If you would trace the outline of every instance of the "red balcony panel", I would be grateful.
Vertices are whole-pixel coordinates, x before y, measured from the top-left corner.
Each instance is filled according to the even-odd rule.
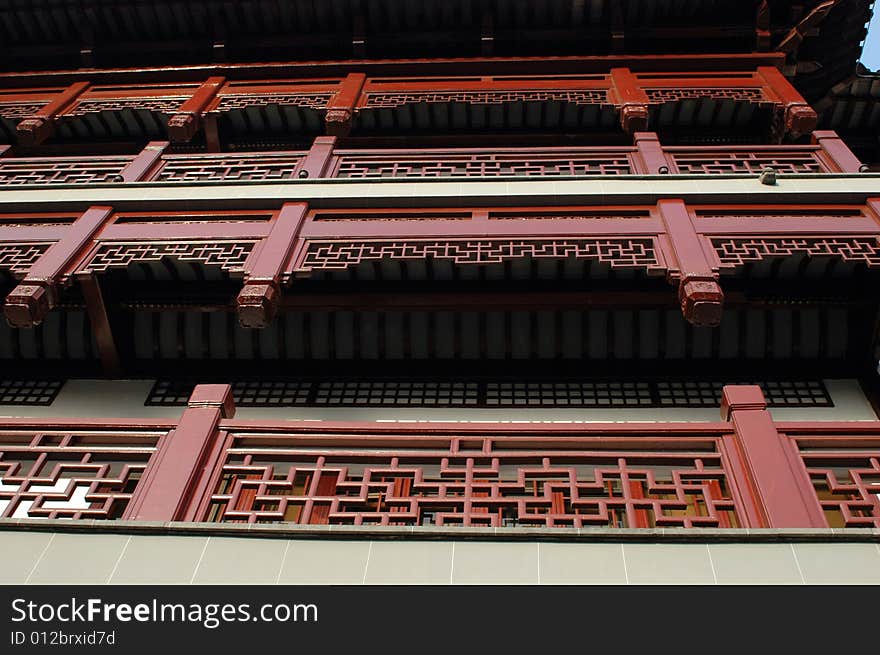
[[[99,420],[52,420],[0,419],[0,518],[89,519],[118,519],[122,517],[147,465],[161,440],[167,436],[170,426],[147,421]]]
[[[736,527],[743,524],[720,440],[729,426],[710,424],[695,428],[676,424],[659,427],[598,425],[577,429],[560,426],[556,429],[455,426],[387,428],[376,425],[277,426],[224,422],[229,435],[219,480],[203,507],[207,520],[245,522],[278,522],[393,525],[583,527]]]

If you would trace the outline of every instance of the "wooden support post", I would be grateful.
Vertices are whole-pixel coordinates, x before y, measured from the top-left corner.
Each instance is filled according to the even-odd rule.
[[[817,125],[818,117],[816,113],[781,72],[773,66],[761,66],[757,69],[759,75],[764,82],[767,95],[778,100],[782,114],[782,130],[784,134],[790,134],[795,137],[812,132]]]
[[[121,363],[98,279],[93,273],[87,272],[76,276],[86,303],[87,313],[98,350],[99,358],[105,373],[112,376],[117,376],[122,373]]]
[[[281,294],[281,282],[284,268],[293,250],[308,209],[307,202],[296,202],[283,205],[273,223],[267,236],[263,239],[253,265],[246,273],[245,284],[236,301],[240,324],[245,327],[258,328],[266,327],[273,319],[276,313]]]
[[[182,104],[168,122],[168,132],[170,140],[176,142],[189,142],[201,126],[203,112],[207,110],[208,106],[225,83],[225,77],[217,77],[211,77],[199,86],[192,96]]]
[[[112,207],[95,206],[90,208],[68,227],[59,241],[50,246],[31,267],[22,282],[7,296],[4,311],[7,322],[13,327],[22,328],[33,327],[41,323],[50,310],[57,304],[62,277],[75,262],[85,249],[91,246],[94,237],[111,217]]]
[[[666,174],[673,170],[674,164],[667,156],[659,142],[657,134],[653,132],[636,132],[634,135],[634,143],[638,150],[638,155],[641,161],[637,162],[642,165],[642,170],[635,171],[644,174]]]
[[[343,137],[348,135],[351,129],[355,109],[366,78],[365,74],[359,73],[351,73],[342,80],[336,93],[328,103],[325,119],[326,131],[328,135]]]
[[[16,127],[17,140],[20,144],[30,146],[38,145],[46,140],[53,134],[55,121],[60,114],[77,100],[90,86],[88,82],[77,82],[69,86],[51,101],[41,108],[31,116],[20,121]]]
[[[134,493],[123,517],[128,520],[155,521],[171,521],[184,520],[193,495],[197,493],[203,470],[208,467],[208,460],[221,433],[218,428],[221,419],[234,417],[235,409],[231,387],[224,384],[209,384],[196,386],[175,429],[163,438],[148,464],[143,476]]]
[[[150,179],[158,162],[160,161],[164,151],[169,145],[169,141],[151,141],[144,148],[120,173],[123,182],[144,181]]]
[[[658,210],[665,229],[671,251],[672,261],[669,270],[670,282],[679,281],[679,299],[684,317],[692,324],[700,326],[716,326],[720,324],[723,308],[724,294],[718,282],[719,276],[703,249],[702,244],[684,202],[678,198],[658,201]]]
[[[812,132],[812,143],[820,146],[825,156],[841,172],[863,172],[870,168],[861,162],[838,135],[834,130],[822,130]]]
[[[333,154],[337,139],[335,136],[318,136],[314,140],[308,153],[300,166],[298,174],[300,178],[319,178],[323,177],[330,171]]]
[[[746,481],[759,505],[766,526],[774,528],[824,528],[828,527],[818,500],[807,473],[790,451],[791,447],[784,436],[777,431],[760,387],[753,385],[732,386],[724,386],[721,410],[722,418],[731,422],[736,434],[736,444],[746,468],[750,479]]]
[[[620,123],[624,131],[630,134],[648,129],[648,96],[640,86],[637,77],[627,68],[612,68],[610,74],[612,86],[617,99],[616,103],[620,109]]]

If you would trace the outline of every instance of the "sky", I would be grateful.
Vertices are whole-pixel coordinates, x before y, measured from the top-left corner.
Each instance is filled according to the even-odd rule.
[[[868,68],[873,71],[880,69],[880,8],[875,5],[875,9],[873,17],[869,25],[868,35],[865,42],[863,53],[861,61]]]

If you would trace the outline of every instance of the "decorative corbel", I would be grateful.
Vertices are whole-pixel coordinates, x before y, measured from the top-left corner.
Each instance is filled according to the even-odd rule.
[[[355,109],[366,78],[365,74],[359,73],[351,73],[342,80],[336,93],[328,103],[325,118],[325,125],[327,134],[332,136],[343,137],[348,135],[351,129]]]
[[[78,82],[69,86],[51,101],[42,107],[33,115],[20,121],[16,126],[16,134],[18,142],[22,145],[31,146],[39,145],[49,138],[54,132],[56,118],[74,103],[91,85],[87,82]]]
[[[267,326],[274,320],[281,296],[281,281],[285,266],[292,253],[308,208],[305,202],[285,203],[275,218],[269,232],[260,245],[254,261],[246,272],[245,283],[236,300],[239,321],[242,326],[252,328],[262,328]]]
[[[624,131],[630,134],[648,130],[648,96],[640,86],[637,77],[627,68],[612,68],[610,74],[612,85],[620,111],[620,124]]]
[[[225,77],[211,77],[201,84],[191,97],[182,104],[168,122],[168,132],[170,140],[176,142],[187,142],[191,140],[201,126],[203,113],[207,110],[208,106],[215,97],[225,83]]]

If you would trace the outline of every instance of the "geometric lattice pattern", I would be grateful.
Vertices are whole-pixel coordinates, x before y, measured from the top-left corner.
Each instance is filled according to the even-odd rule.
[[[109,112],[120,112],[124,110],[146,111],[161,114],[175,114],[182,103],[187,100],[189,96],[167,96],[159,97],[96,99],[83,99],[76,102],[73,107],[64,111],[62,117],[81,116],[92,113]]]
[[[384,92],[366,92],[366,102],[361,105],[365,109],[391,108],[405,105],[423,103],[457,103],[479,105],[498,105],[507,103],[556,101],[578,105],[608,105],[608,92],[604,89],[594,89],[592,90],[566,91],[545,90],[499,91],[443,91],[398,93]]]
[[[208,113],[222,113],[246,108],[251,106],[268,107],[279,107],[292,106],[317,110],[324,110],[334,94],[330,93],[302,93],[280,94],[262,94],[256,95],[222,95],[218,105]]]
[[[163,158],[163,166],[154,181],[170,181],[193,182],[209,180],[244,181],[260,181],[296,178],[295,171],[303,157],[303,153],[293,152],[289,153],[262,153],[258,156],[248,155],[225,155],[171,156]]]
[[[838,257],[847,262],[863,263],[870,267],[880,266],[880,250],[877,239],[868,237],[850,238],[769,238],[733,238],[713,239],[712,243],[717,253],[722,268],[735,268],[749,262],[753,262],[772,257],[788,257],[798,254],[814,257]]]
[[[90,159],[80,158],[0,159],[0,185],[51,184],[75,184],[121,182],[120,172],[131,159],[130,157],[104,157]]]
[[[740,520],[717,437],[683,438],[664,436],[675,449],[640,446],[638,436],[610,440],[587,436],[570,445],[554,440],[530,439],[527,450],[502,438],[461,440],[454,438],[441,446],[432,435],[430,448],[416,438],[396,443],[392,452],[377,451],[366,443],[343,443],[315,451],[312,438],[274,432],[269,434],[235,432],[225,454],[221,479],[210,500],[207,521],[288,522],[299,524],[584,527],[738,527]]]
[[[772,407],[833,407],[834,404],[823,380],[776,380],[756,382],[752,381],[710,381],[689,379],[678,381],[674,380],[660,381],[656,383],[656,392],[660,407],[720,407],[723,386],[733,384],[754,384],[760,386],[768,405]]]
[[[581,239],[568,238],[549,240],[495,240],[389,241],[310,241],[301,269],[340,270],[355,266],[366,260],[397,259],[448,259],[457,264],[492,264],[519,258],[591,259],[606,263],[613,267],[660,268],[653,240],[649,238],[633,238]]]
[[[178,260],[199,262],[207,266],[216,266],[228,272],[241,272],[247,258],[253,249],[256,241],[238,240],[237,241],[147,242],[103,242],[82,270],[93,272],[101,272],[115,268],[124,268],[135,262],[158,261],[166,257]]]
[[[237,380],[231,383],[236,404],[245,407],[308,406],[369,407],[554,408],[675,407],[679,408],[720,407],[722,387],[726,384],[760,384],[770,407],[830,407],[834,405],[822,380],[776,380],[757,383],[747,382],[644,380],[559,380],[428,379],[410,378],[386,379],[315,379],[301,378],[294,380]],[[176,379],[156,381],[145,405],[185,406],[196,382]]]
[[[745,101],[757,103],[768,102],[761,88],[751,87],[734,87],[722,88],[700,87],[665,87],[663,88],[643,88],[651,104],[658,104],[676,102],[685,99],[712,98],[718,100],[726,100]]]
[[[116,519],[121,517],[152,453],[164,432],[132,432],[119,430],[112,432],[2,429],[0,433],[0,517],[25,518]]]
[[[37,260],[49,247],[52,243],[4,243],[0,245],[0,269],[6,270],[15,276],[23,276]]]
[[[22,380],[0,379],[0,405],[51,405],[65,381],[56,379],[32,380]]]
[[[0,117],[11,121],[15,121],[31,117],[49,102],[51,98],[47,98],[41,102],[18,102],[0,103]]]
[[[806,438],[794,438],[800,454],[830,527],[871,527],[880,528],[880,438],[874,436],[852,441],[837,437],[833,444],[817,436]]]
[[[498,153],[474,154],[447,152],[439,152],[428,156],[418,157],[406,154],[384,155],[366,155],[351,153],[340,156],[338,166],[333,176],[339,178],[478,177],[507,176],[538,176],[545,177],[588,174],[617,175],[633,173],[631,162],[625,151],[618,154],[553,157],[527,153],[517,154]]]
[[[679,172],[683,174],[758,174],[765,168],[769,167],[780,173],[794,174],[801,173],[818,173],[829,172],[827,167],[814,151],[796,151],[792,149],[781,149],[775,152],[755,149],[748,152],[724,151],[704,151],[694,150],[683,153],[671,152]]]

